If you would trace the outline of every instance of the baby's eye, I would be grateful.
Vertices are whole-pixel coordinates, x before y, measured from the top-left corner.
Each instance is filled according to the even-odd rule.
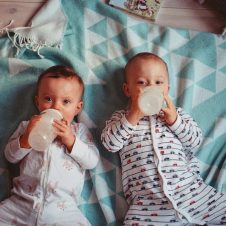
[[[163,81],[156,81],[157,86],[158,85],[162,85],[163,83]]]
[[[63,102],[65,105],[71,103],[71,101],[67,99],[66,99],[64,100],[63,101]]]
[[[51,97],[47,96],[43,98],[46,100],[44,101],[50,102],[51,101]]]
[[[138,80],[137,83],[139,85],[147,85],[147,82],[142,80]]]

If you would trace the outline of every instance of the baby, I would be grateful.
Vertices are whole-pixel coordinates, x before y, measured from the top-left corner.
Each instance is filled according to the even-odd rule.
[[[130,59],[125,67],[125,81],[123,88],[125,95],[130,98],[129,108],[125,110],[116,111],[111,118],[106,124],[101,136],[103,144],[109,152],[119,152],[122,166],[122,183],[125,196],[129,205],[129,209],[124,220],[124,225],[141,226],[173,226],[192,225],[196,224],[201,225],[226,225],[226,197],[222,193],[218,192],[212,187],[205,184],[200,176],[199,171],[198,162],[194,155],[194,153],[200,145],[202,141],[202,136],[201,131],[196,122],[185,112],[180,108],[176,108],[168,95],[169,87],[168,71],[166,63],[158,56],[147,52],[143,52],[136,55]],[[145,87],[156,87],[161,89],[166,106],[162,107],[159,113],[151,116],[143,113],[139,107],[139,97],[143,92]]]
[[[51,145],[45,150],[41,151],[37,151],[31,148],[28,139],[30,132],[41,116],[37,115],[32,116],[30,120],[21,122],[18,128],[11,137],[5,149],[5,155],[8,161],[12,163],[20,162],[20,175],[14,179],[13,183],[12,196],[5,200],[0,205],[0,226],[17,225],[25,226],[46,225],[68,226],[77,225],[91,225],[88,221],[77,207],[78,201],[83,187],[85,170],[94,168],[98,164],[99,154],[93,142],[91,135],[84,124],[72,122],[74,118],[82,110],[83,104],[82,98],[84,90],[84,84],[80,77],[69,67],[59,65],[51,67],[42,73],[38,80],[35,101],[37,107],[40,112],[47,109],[56,109],[62,114],[63,120],[54,120],[53,125],[56,131],[57,137]]]

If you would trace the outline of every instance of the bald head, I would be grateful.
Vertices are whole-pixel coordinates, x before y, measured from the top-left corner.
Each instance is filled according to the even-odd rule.
[[[152,53],[148,52],[141,52],[132,57],[127,63],[124,69],[125,80],[127,83],[129,75],[131,71],[131,67],[133,67],[137,62],[139,65],[139,61],[145,60],[149,60],[153,62],[154,63],[159,63],[163,64],[166,68],[166,69],[168,73],[168,67],[164,60],[158,56]]]

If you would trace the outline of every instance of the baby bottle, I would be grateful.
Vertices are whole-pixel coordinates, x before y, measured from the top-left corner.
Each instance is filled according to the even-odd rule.
[[[36,123],[29,136],[28,141],[31,147],[36,150],[39,151],[43,151],[48,148],[48,147],[53,141],[56,137],[56,135],[54,127],[53,128],[52,124],[55,119],[59,120],[63,118],[62,114],[58,111],[54,109],[49,109],[45,110],[40,113],[41,117],[39,121]]]
[[[144,88],[143,92],[140,96],[138,100],[138,104],[141,111],[146,115],[151,115],[158,114],[160,111],[163,105],[164,97],[163,99],[163,94],[161,89],[157,87],[153,87],[152,86]]]

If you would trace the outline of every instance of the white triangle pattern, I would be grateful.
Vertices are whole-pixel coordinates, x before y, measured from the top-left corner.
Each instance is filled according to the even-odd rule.
[[[153,25],[154,26],[150,26],[149,28],[148,35],[148,41],[151,42],[156,38],[162,35],[163,32],[165,32],[165,28]]]
[[[108,43],[108,59],[113,59],[117,57],[119,57],[127,53],[129,51],[122,46],[120,45],[119,44],[109,40]]]
[[[85,34],[85,43],[86,47],[85,56],[86,63],[88,66],[88,67],[92,69],[103,63],[109,59],[106,59],[106,58],[96,54],[89,50],[91,48],[94,46],[103,42],[106,40],[103,36],[99,35],[96,33],[89,30],[88,29],[95,24],[99,22],[105,18],[100,14],[93,11],[89,9],[85,9],[85,17],[84,15],[85,21],[85,30],[84,28]],[[87,82],[94,81],[98,81],[98,80],[96,76],[93,75],[95,74],[89,74],[92,75],[90,79],[89,77],[87,80]],[[103,83],[99,81],[100,82],[94,83],[91,84],[99,84]]]
[[[97,199],[96,193],[94,189],[92,189],[91,194],[88,201],[90,203],[97,203],[98,201],[98,197]]]
[[[169,40],[170,38],[169,42],[169,46],[170,44],[169,49],[171,50],[179,48],[181,46],[186,43],[187,39],[182,36],[177,32],[173,29],[171,29],[169,33],[170,35]]]
[[[91,85],[96,84],[102,84],[102,85],[106,84],[106,82],[98,78],[93,72],[94,71],[88,70],[88,75],[86,79],[84,80],[85,84],[90,84],[88,85],[93,84]]]
[[[122,32],[125,27],[121,24],[116,21],[111,19],[111,18],[108,17],[107,20],[107,29],[108,39],[110,39],[116,36]]]
[[[115,194],[115,192],[112,192],[112,191],[107,184],[107,181],[101,176],[97,174],[95,177],[95,187],[99,188],[97,187],[101,186],[106,189],[104,189],[100,190],[102,189],[97,189],[97,195],[99,200],[101,199]]]
[[[84,21],[85,29],[87,29],[95,24],[99,22],[105,18],[104,16],[91,10],[87,8],[85,8],[84,15]]]
[[[86,125],[89,129],[94,128],[96,128],[97,127],[95,123],[90,119],[87,113],[83,110],[78,116],[79,122],[81,122],[85,124],[86,124]]]
[[[215,93],[212,92],[208,90],[203,88],[196,85],[194,85],[193,95],[192,106],[193,107],[194,107],[206,100],[213,96]]]
[[[132,29],[128,28],[127,31],[127,32],[128,48],[130,49],[147,42],[146,40],[145,40],[141,37],[136,34]]]
[[[219,71],[216,77],[216,88],[217,92],[222,92],[220,91],[226,90],[226,85],[225,87],[226,82],[226,78],[225,74]]]
[[[100,162],[99,160],[99,163],[95,169],[95,173],[98,174],[107,172],[112,170],[115,169],[115,165],[111,163],[111,162],[104,158],[102,158]]]
[[[12,74],[12,76],[17,74],[31,67],[32,67],[32,65],[28,63],[27,63],[22,60],[15,58],[9,58],[8,63],[9,61],[9,72],[11,76]]]
[[[151,42],[149,42],[150,50],[152,52],[157,54],[157,52],[159,56],[162,57],[163,57],[167,54],[168,54],[167,50],[159,45],[155,44]]]
[[[205,171],[209,169],[209,164],[207,164],[203,162],[202,161],[200,167],[201,167],[203,171]],[[215,166],[214,165],[214,167],[215,167]]]
[[[87,48],[90,48],[95,45],[102,42],[107,41],[108,49],[108,55],[111,56],[110,59],[114,59],[115,58],[124,54],[128,51],[125,49],[120,45],[110,40],[104,39],[104,37],[97,34],[94,35],[94,38],[91,33],[88,29],[90,24],[86,23],[85,35]],[[108,58],[102,57],[88,50],[86,50],[86,63],[90,66],[88,67],[93,68],[103,63],[109,59],[110,58]],[[108,37],[109,39],[119,34],[124,28],[121,24],[109,18],[107,18],[107,31]],[[94,17],[96,12],[92,12],[92,16]],[[98,20],[95,21],[97,22],[104,18],[102,17]],[[89,60],[93,58],[92,62]],[[95,24],[96,23],[92,23],[91,25]],[[96,41],[92,40],[96,39]],[[90,10],[87,11],[90,12]]]
[[[219,35],[218,38],[215,39],[216,43],[217,46],[222,45],[220,44],[225,43],[225,37],[224,39],[222,35]]]
[[[11,40],[7,39],[3,46],[1,48],[0,52],[0,56],[1,58],[5,57],[6,58],[14,55],[13,52],[13,48],[11,44]]]
[[[88,50],[86,50],[85,53],[86,65],[87,63],[88,67],[92,69],[100,65],[108,60],[107,58],[103,57],[92,52]]]
[[[87,203],[92,204],[99,202],[98,201],[98,197],[97,199],[96,193],[94,189],[92,189],[91,193],[88,200],[87,200],[82,197],[80,197],[79,201],[79,205],[87,205]]]
[[[173,88],[174,88],[175,92],[175,96],[178,97],[182,95],[184,91],[185,90],[191,86],[195,84],[194,83],[192,80],[184,78],[181,78],[177,77]]]
[[[192,39],[199,34],[198,32],[193,30],[189,30],[189,35],[191,40]]]
[[[86,44],[85,48],[87,49],[91,48],[96,45],[105,41],[106,40],[103,36],[99,35],[98,34],[87,29],[86,31],[85,40],[85,44]]]
[[[131,27],[139,24],[145,21],[139,19],[136,17],[127,17],[127,27]]]
[[[93,53],[90,51],[86,50],[86,54],[87,64],[92,68],[93,68],[103,63],[107,60],[116,58],[121,56],[125,54],[131,49],[137,46],[145,43],[146,41],[137,35],[133,30],[128,27],[133,26],[142,22],[143,21],[133,18],[128,18],[127,25],[127,35],[129,47],[128,50],[121,45],[117,43],[110,40],[112,38],[120,34],[125,28],[123,25],[110,18],[107,18],[107,23],[108,45],[108,59],[105,58]],[[94,34],[87,29],[91,26],[103,19],[104,18],[97,15],[95,22],[90,23],[86,22],[86,28],[85,32],[86,40],[86,44],[87,48],[91,48],[93,46],[102,42],[105,40],[103,36],[99,36],[98,34]],[[150,44],[150,48],[154,52],[158,52],[159,56],[163,56],[168,53],[163,47]],[[153,31],[149,37],[151,39],[155,38],[155,37],[159,36],[160,31],[164,33],[164,29],[154,25]],[[95,12],[91,11],[93,16],[90,17],[95,17]],[[94,39],[92,35],[94,35],[96,40],[94,42],[93,39]],[[91,12],[87,9],[86,13]],[[92,63],[90,59],[94,59]],[[182,37],[178,35],[178,37]]]
[[[113,209],[106,204],[102,202],[100,202],[101,208],[102,206],[102,211],[104,212],[105,218],[106,219],[108,224],[110,224],[110,223],[115,221],[115,215]]]
[[[188,57],[181,56],[174,53],[171,53],[170,55],[172,64],[174,65],[173,69],[174,69],[173,73],[174,75],[178,74],[181,70],[181,69],[186,67],[190,62]]]
[[[199,82],[197,81],[201,80],[207,76],[208,76],[215,71],[213,68],[206,65],[197,60],[194,60],[195,76],[194,75],[195,81],[195,82]]]
[[[225,66],[225,58],[221,56],[225,56],[226,50],[219,47],[217,47],[217,60],[216,58],[217,62],[217,69],[220,69]]]
[[[83,205],[87,204],[87,201],[82,197],[80,197],[79,200],[79,205]]]
[[[204,141],[203,139],[203,144],[202,145],[204,148],[205,150],[205,145],[208,145],[213,142],[213,138],[207,137],[205,137]]]
[[[224,118],[220,118],[216,119],[214,131],[214,138],[216,138],[224,134],[226,134],[226,128],[225,130],[226,126],[226,119]]]

